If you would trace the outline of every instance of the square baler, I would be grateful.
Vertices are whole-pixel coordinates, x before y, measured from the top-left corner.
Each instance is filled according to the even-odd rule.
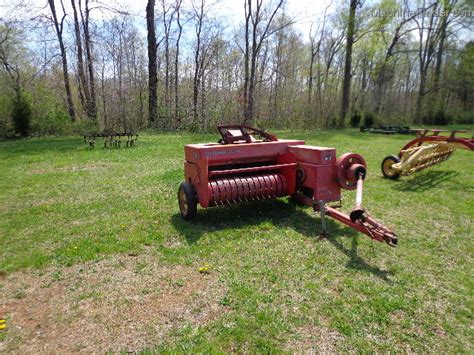
[[[217,143],[189,144],[185,146],[185,181],[181,183],[178,193],[179,206],[182,217],[189,220],[195,217],[197,212],[197,204],[204,208],[227,205],[249,201],[289,196],[319,212],[322,219],[323,234],[326,233],[324,218],[329,216],[379,241],[384,241],[391,246],[396,246],[397,242],[396,234],[369,216],[362,206],[362,194],[363,184],[366,174],[366,162],[360,154],[346,153],[337,158],[335,148],[304,145],[305,141],[279,139],[275,136],[262,130],[242,125],[222,125],[217,127],[222,137]],[[357,190],[355,207],[348,216],[327,203],[341,203],[341,189]]]

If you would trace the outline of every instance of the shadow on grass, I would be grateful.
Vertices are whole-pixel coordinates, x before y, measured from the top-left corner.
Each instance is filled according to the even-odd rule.
[[[292,201],[287,202],[283,200],[270,200],[230,206],[221,208],[201,209],[193,221],[184,221],[179,214],[172,215],[171,221],[175,228],[184,235],[189,244],[194,244],[200,239],[202,235],[226,229],[234,230],[234,237],[230,236],[225,238],[241,238],[243,234],[251,232],[253,226],[259,226],[266,221],[279,228],[291,228],[316,242],[326,240],[338,250],[346,255],[349,259],[346,266],[352,269],[359,270],[373,274],[388,283],[393,283],[389,278],[390,273],[375,266],[370,265],[357,254],[359,232],[339,223],[328,217],[326,224],[330,237],[320,238],[321,226],[319,217],[313,217],[304,212],[302,207],[298,206]],[[339,237],[352,237],[352,242],[350,250],[339,241]],[[240,234],[238,230],[244,230]],[[386,247],[382,243],[380,247]]]
[[[396,181],[392,188],[397,191],[410,192],[424,192],[433,188],[453,178],[459,174],[458,172],[450,171],[438,171],[430,170],[420,173],[412,178],[405,179],[402,177]]]
[[[368,272],[378,277],[389,284],[393,284],[393,281],[388,277],[392,274],[386,270],[382,270],[375,266],[370,265],[358,255],[357,251],[358,243],[358,236],[353,236],[350,249],[347,248],[335,239],[331,237],[327,238],[329,242],[346,255],[349,259],[346,265],[349,268],[363,271]],[[357,234],[355,230],[353,234]]]

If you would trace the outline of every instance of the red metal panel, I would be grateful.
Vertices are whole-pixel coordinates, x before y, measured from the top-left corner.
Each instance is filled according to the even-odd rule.
[[[254,160],[275,159],[278,154],[287,153],[289,145],[303,145],[305,141],[299,140],[279,140],[272,142],[248,143],[225,145],[216,143],[200,144],[190,144],[185,146],[185,157],[186,161],[195,163],[201,160],[207,160],[210,165],[219,164],[223,164],[243,162],[248,162]]]
[[[334,148],[311,146],[300,145],[298,146],[290,146],[289,151],[293,153],[298,161],[318,165],[331,165],[335,163],[336,159],[336,149]]]
[[[268,165],[256,167],[242,168],[231,169],[219,170],[213,170],[208,173],[210,177],[222,175],[239,174],[253,173],[257,172],[266,171],[278,170],[285,167],[296,167],[296,163],[289,163],[287,164],[282,164]]]
[[[317,201],[323,201],[327,202],[340,200],[341,196],[340,186],[337,183],[335,173],[334,165],[317,165],[305,163],[299,163],[297,167],[304,170],[305,178],[302,185],[313,190],[313,199]]]

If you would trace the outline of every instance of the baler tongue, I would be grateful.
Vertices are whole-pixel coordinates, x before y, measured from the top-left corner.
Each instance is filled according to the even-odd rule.
[[[392,247],[396,247],[398,242],[398,238],[396,234],[392,231],[383,225],[378,222],[370,216],[364,211],[364,216],[354,222],[358,223],[366,229],[362,232],[366,234],[373,239],[380,241],[380,242],[385,241],[388,245]]]
[[[390,247],[397,247],[398,238],[396,234],[388,228],[377,221],[369,215],[364,209],[354,210],[353,211],[350,216],[332,207],[324,206],[325,214],[361,232],[367,235],[372,239],[382,242],[386,242]]]
[[[392,231],[371,217],[362,206],[362,201],[363,183],[365,175],[365,172],[358,174],[356,197],[356,203],[354,208],[351,212],[349,216],[330,207],[325,207],[325,215],[326,214],[351,227],[367,235],[373,239],[381,242],[385,241],[390,247],[396,247],[398,240],[397,235]]]

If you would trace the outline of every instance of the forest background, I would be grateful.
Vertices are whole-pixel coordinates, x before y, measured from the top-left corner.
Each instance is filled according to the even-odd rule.
[[[154,0],[131,2],[80,0],[58,0],[38,1],[17,0],[5,2],[1,7],[0,34],[0,137],[75,134],[89,130],[138,131],[149,129],[163,131],[176,130],[209,131],[218,123],[244,123],[270,128],[324,128],[377,123],[394,124],[474,124],[474,79],[473,0],[447,0],[313,1],[304,6],[293,0],[243,0],[239,2],[200,0]]]

